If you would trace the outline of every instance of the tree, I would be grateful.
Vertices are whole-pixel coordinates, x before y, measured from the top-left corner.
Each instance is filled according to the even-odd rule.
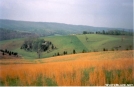
[[[83,53],[87,52],[83,49],[82,53]]]
[[[83,31],[83,34],[88,34],[88,32],[87,31]]]
[[[67,55],[67,50],[66,53]]]
[[[73,52],[74,55],[76,53],[74,49]]]
[[[64,50],[63,54],[65,55],[66,53]]]
[[[6,54],[7,53],[7,49],[5,49]]]
[[[103,51],[106,51],[105,47],[104,49],[103,47]]]
[[[51,48],[54,49],[54,46],[53,43]]]
[[[11,55],[11,52],[9,52],[9,55]]]
[[[38,43],[38,48],[37,53],[39,59],[41,56],[41,50],[40,43]]]
[[[4,52],[1,54],[5,55]]]
[[[60,55],[58,51],[57,56],[59,56]]]
[[[86,41],[88,41],[88,37],[86,35]]]
[[[105,33],[104,29],[102,33],[105,34]]]
[[[41,56],[41,50],[39,48],[37,52],[38,58],[42,57]]]

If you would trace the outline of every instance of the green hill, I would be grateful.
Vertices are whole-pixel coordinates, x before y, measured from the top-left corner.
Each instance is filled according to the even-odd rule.
[[[41,57],[46,58],[46,57],[50,57],[58,53],[58,51],[60,55],[63,55],[63,52],[66,51],[67,51],[67,54],[72,54],[74,49],[76,52],[77,53],[81,53],[84,49],[86,52],[97,51],[103,51],[104,48],[108,50],[126,50],[132,49],[133,43],[133,36],[129,36],[113,35],[109,35],[93,34],[84,34],[82,35],[75,35],[59,36],[44,37],[40,37],[43,39],[47,41],[50,41],[58,48],[53,50],[44,52],[41,53]],[[0,49],[7,49],[16,52],[20,53],[18,54],[25,58],[29,58],[31,59],[38,58],[37,53],[38,52],[32,52],[26,51],[20,48],[23,43],[25,39],[12,39],[14,40],[10,40],[0,41]],[[123,36],[123,41],[122,39]],[[88,38],[87,40],[85,39]]]
[[[123,36],[119,35],[121,36],[115,35],[101,35],[91,34],[88,34],[84,35],[77,35],[77,36],[82,43],[86,46],[86,49],[87,47],[89,51],[95,50],[98,51],[103,51],[103,48],[105,48],[109,50],[113,50],[111,49],[114,48],[118,47],[120,48],[117,49],[122,50],[127,48],[125,47],[133,44],[133,37],[131,36]],[[122,36],[124,38],[122,42]],[[86,36],[88,39],[89,40],[86,40]],[[121,47],[119,47],[120,45]]]

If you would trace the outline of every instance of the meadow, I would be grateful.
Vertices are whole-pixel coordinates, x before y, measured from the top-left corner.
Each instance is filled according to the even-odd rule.
[[[50,41],[58,48],[53,50],[48,53],[49,52],[42,52],[41,55],[42,58],[46,58],[51,57],[59,52],[60,55],[63,55],[63,52],[66,51],[67,51],[67,54],[72,54],[74,49],[76,52],[77,53],[82,53],[83,50],[87,51],[86,52],[103,51],[104,48],[111,51],[112,50],[116,50],[115,47],[119,47],[119,46],[121,47],[117,49],[120,50],[132,49],[131,50],[134,48],[129,48],[130,46],[132,47],[133,45],[133,36],[125,35],[126,36],[118,35],[109,35],[93,34],[87,34],[83,35],[83,34],[81,35],[75,35],[59,36],[42,37],[40,38],[43,39],[47,41]],[[25,39],[14,39],[12,40],[0,41],[0,49],[7,49],[16,52],[18,52],[21,57],[22,55],[22,58],[29,59],[37,59],[38,57],[37,52],[32,52],[26,51],[20,48],[23,43]],[[122,37],[124,38],[122,42]],[[85,39],[88,38],[87,40]]]
[[[133,54],[134,50],[130,50],[128,51],[117,51],[93,52],[85,53],[73,54],[63,56],[59,56],[47,58],[30,60],[22,59],[10,59],[6,60],[2,59],[0,61],[0,85],[7,86],[56,86],[103,86],[106,84],[134,84],[134,68],[133,63],[134,65]]]

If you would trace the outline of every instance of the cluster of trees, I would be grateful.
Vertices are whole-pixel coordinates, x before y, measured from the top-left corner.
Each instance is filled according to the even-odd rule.
[[[26,39],[21,47],[21,49],[23,49],[27,51],[38,51],[38,50],[42,51],[46,51],[50,48],[53,49],[57,48],[52,44],[53,43],[49,41],[45,41],[44,39],[27,39],[27,41]]]
[[[9,56],[13,55],[18,57],[18,53],[16,52],[10,51],[6,49],[5,50],[1,49],[0,48],[0,53],[1,51],[3,55],[4,55],[8,54]]]
[[[94,34],[94,32],[83,31],[83,34]]]
[[[67,53],[67,51],[64,51],[63,54],[66,55]]]

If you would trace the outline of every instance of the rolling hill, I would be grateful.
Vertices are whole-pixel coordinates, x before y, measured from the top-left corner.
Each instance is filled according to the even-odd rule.
[[[133,55],[134,50],[133,45],[133,35],[128,35],[122,34],[118,35],[94,34],[77,34],[86,31],[90,31],[95,32],[93,31],[109,30],[114,28],[103,28],[86,26],[78,25],[72,25],[55,23],[39,22],[18,21],[8,20],[0,20],[0,33],[4,38],[4,40],[0,42],[0,86],[104,86],[107,84],[122,84],[129,85],[134,84],[133,79],[134,79],[133,74],[134,70],[133,69],[133,62],[134,64]],[[49,50],[41,52],[41,59],[38,58],[38,52],[31,50],[27,50],[21,49],[21,45],[22,46],[26,40],[30,40],[32,39],[41,40],[50,42],[57,48],[55,49]],[[28,37],[32,35],[35,36],[34,34],[37,34],[41,36],[45,36],[46,37],[20,38],[23,37]],[[11,52],[16,53],[20,55],[10,55]],[[68,54],[63,54],[65,50]],[[5,40],[5,38],[8,39],[10,38],[10,40]],[[74,55],[73,50],[76,50]],[[39,44],[37,42],[37,46],[39,47]],[[32,44],[28,47],[33,46]],[[45,44],[45,42],[42,43]],[[59,55],[56,54],[59,53]],[[7,51],[2,51],[5,50]]]
[[[104,48],[111,51],[116,50],[120,50],[133,49],[133,36],[129,36],[113,35],[109,35],[93,34],[85,34],[81,35],[74,35],[58,36],[53,36],[45,37],[41,37],[41,39],[44,39],[46,41],[50,41],[58,48],[48,52],[42,52],[41,57],[48,58],[46,57],[51,57],[58,53],[58,51],[60,55],[63,55],[63,52],[66,51],[67,51],[67,54],[72,54],[74,49],[76,52],[77,53],[82,53],[84,49],[85,51],[86,52],[103,51]],[[22,49],[20,49],[21,45],[23,44],[25,39],[21,38],[23,39],[16,39],[10,40],[0,41],[0,49],[7,49],[16,52],[18,52],[22,57],[28,59],[26,58],[33,59],[38,58],[37,52],[34,52],[26,51]],[[87,40],[86,41],[86,36],[89,39]],[[124,37],[123,41],[122,42],[122,37]]]
[[[35,33],[41,36],[48,36],[57,34],[61,35],[76,34],[80,34],[84,31],[93,32],[105,30],[107,31],[108,30],[122,30],[124,29],[121,28],[113,28],[99,27],[95,27],[83,25],[77,25],[65,24],[61,23],[45,22],[38,22],[24,21],[20,21],[10,20],[0,19],[0,28],[8,29],[10,30],[23,31],[33,33]],[[129,29],[125,29],[124,30],[125,31],[129,31]],[[132,28],[131,31],[133,31]]]

